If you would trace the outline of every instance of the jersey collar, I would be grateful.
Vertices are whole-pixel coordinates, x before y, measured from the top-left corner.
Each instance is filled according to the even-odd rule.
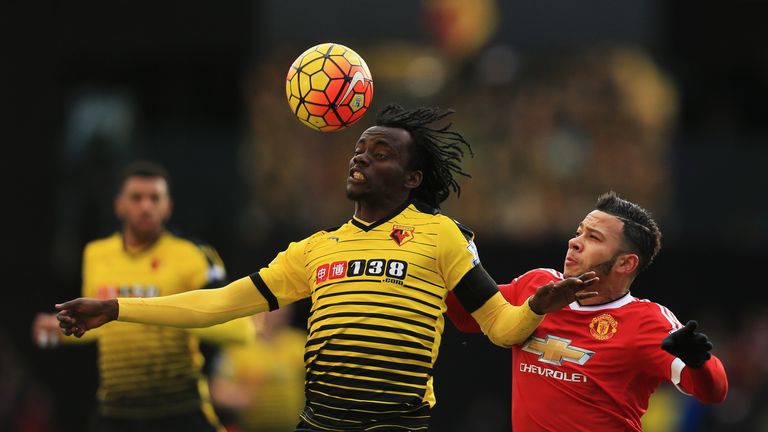
[[[601,304],[595,305],[581,305],[576,301],[572,302],[569,306],[570,310],[587,311],[596,311],[606,309],[613,309],[621,307],[636,300],[634,298],[629,291],[624,296],[609,302]]]
[[[367,232],[385,223],[393,218],[402,212],[413,202],[410,198],[391,212],[391,213],[372,223],[368,224],[361,220],[353,216],[351,223],[355,226],[366,232]]]

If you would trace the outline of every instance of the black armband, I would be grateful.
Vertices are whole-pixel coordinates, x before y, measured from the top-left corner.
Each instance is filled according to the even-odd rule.
[[[499,291],[496,283],[485,270],[480,263],[464,275],[453,291],[461,304],[467,312],[472,313],[481,307],[490,298]]]

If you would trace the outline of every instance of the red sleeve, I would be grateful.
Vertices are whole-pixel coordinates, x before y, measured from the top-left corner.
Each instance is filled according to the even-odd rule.
[[[727,376],[722,362],[714,355],[699,368],[684,367],[682,371],[679,385],[685,392],[694,396],[700,401],[704,403],[718,403],[723,401],[727,395],[728,387]]]
[[[481,331],[479,325],[470,314],[466,311],[457,298],[454,292],[450,291],[446,299],[447,315],[456,328],[462,332],[467,333],[480,333]]]
[[[538,269],[530,271],[519,277],[514,279],[508,284],[499,285],[499,290],[507,301],[514,305],[520,305],[541,286],[545,285],[551,281],[562,279],[562,275],[555,271],[550,269]],[[451,291],[446,299],[447,313],[449,318],[456,328],[465,333],[480,333],[481,329],[474,319],[462,306],[455,294]]]

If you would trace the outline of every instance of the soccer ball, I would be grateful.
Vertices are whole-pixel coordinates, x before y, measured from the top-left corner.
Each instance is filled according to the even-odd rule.
[[[351,125],[360,119],[370,106],[373,94],[373,81],[367,65],[359,55],[348,47],[334,43],[323,43],[308,49],[293,62],[286,76],[286,94],[290,108],[300,121],[313,129],[324,132],[341,130]]]

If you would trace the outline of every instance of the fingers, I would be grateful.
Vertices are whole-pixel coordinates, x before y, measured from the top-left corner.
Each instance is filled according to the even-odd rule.
[[[589,291],[591,292],[582,292],[576,293],[574,294],[576,299],[578,300],[582,300],[594,297],[598,295],[598,292],[594,291]]]
[[[679,330],[680,333],[684,335],[689,335],[694,333],[698,326],[698,325],[697,321],[693,320],[689,320],[683,328]]]

